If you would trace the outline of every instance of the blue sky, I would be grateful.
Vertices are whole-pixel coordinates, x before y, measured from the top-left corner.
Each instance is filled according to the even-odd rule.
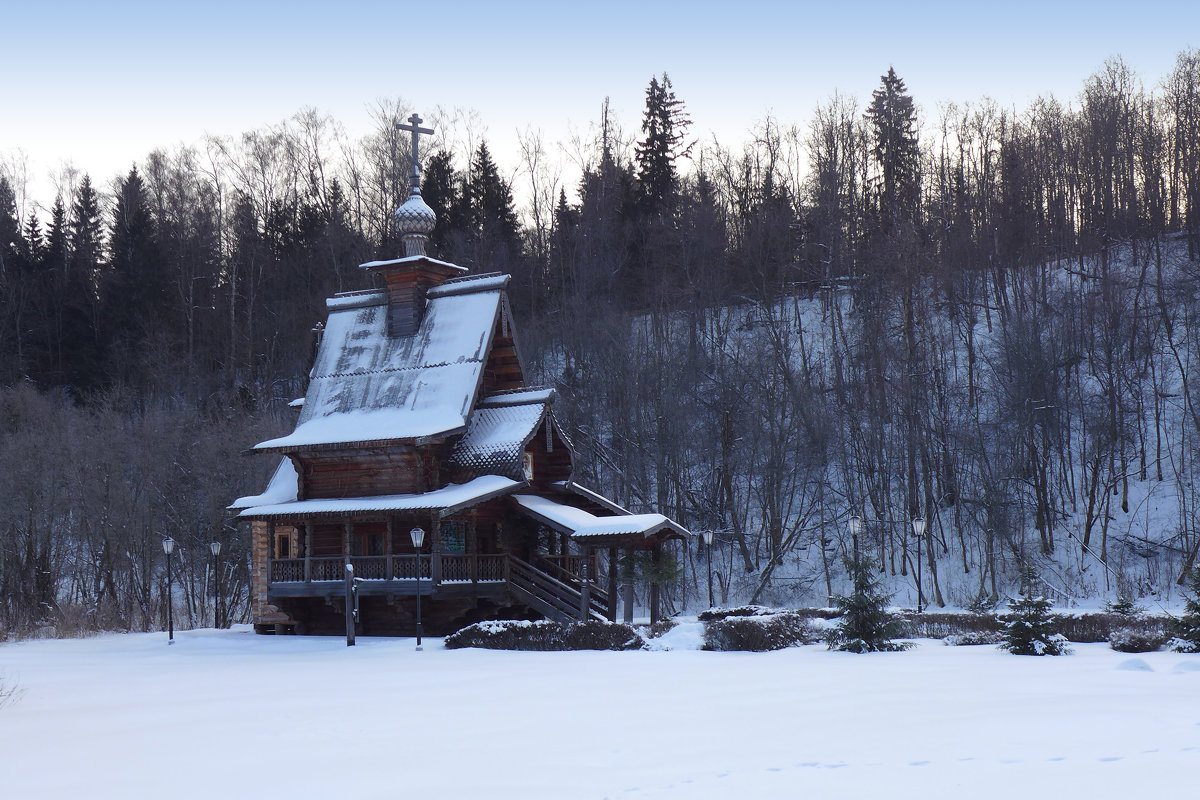
[[[806,123],[814,105],[837,90],[865,101],[890,63],[895,66],[924,110],[931,115],[940,101],[977,99],[985,94],[1018,109],[1043,92],[1070,100],[1105,58],[1119,53],[1150,87],[1169,71],[1179,50],[1200,46],[1200,2],[1075,2],[775,3],[697,0],[689,3],[445,2],[264,2],[217,0],[196,4],[59,2],[8,3],[2,14],[6,80],[0,83],[0,157],[23,150],[36,183],[67,158],[103,183],[155,147],[197,142],[205,133],[232,134],[277,122],[307,105],[333,115],[355,136],[369,129],[368,107],[380,98],[398,96],[417,108],[454,107],[477,109],[502,164],[515,167],[515,130],[531,126],[552,142],[596,119],[605,95],[622,124],[635,128],[649,76],[667,71],[694,121],[693,133],[737,143],[769,112],[784,123]]]

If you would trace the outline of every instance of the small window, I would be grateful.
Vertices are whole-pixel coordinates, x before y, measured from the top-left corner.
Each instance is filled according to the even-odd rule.
[[[276,540],[276,558],[285,559],[291,558],[290,547],[291,539],[290,534],[284,533],[278,533]]]
[[[522,457],[523,471],[525,480],[530,482],[533,480],[534,472],[534,464],[532,452],[524,452]]]

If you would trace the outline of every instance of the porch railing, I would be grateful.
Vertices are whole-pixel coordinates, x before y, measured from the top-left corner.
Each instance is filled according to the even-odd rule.
[[[296,558],[288,559],[273,559],[269,561],[271,583],[289,582],[344,581],[345,556]],[[368,556],[351,556],[349,560],[354,567],[356,577],[368,580],[416,580],[418,567],[416,555]],[[421,555],[420,560],[421,579],[432,579],[431,555]]]
[[[495,555],[487,554],[448,555],[442,554],[441,559],[441,579],[442,583],[453,582],[503,582],[505,578],[505,555],[499,554]]]

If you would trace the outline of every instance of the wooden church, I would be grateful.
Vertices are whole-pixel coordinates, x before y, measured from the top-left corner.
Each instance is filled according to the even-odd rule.
[[[425,256],[425,245],[437,219],[420,195],[417,145],[421,120],[416,114],[401,128],[412,133],[412,193],[394,215],[404,243],[405,257],[360,265],[381,278],[382,290],[341,293],[327,301],[328,315],[296,426],[290,434],[255,445],[254,452],[282,456],[264,492],[239,499],[231,507],[252,527],[252,612],[258,633],[342,633],[346,628],[346,563],[357,580],[358,634],[409,635],[416,631],[418,596],[425,629],[438,636],[484,619],[616,619],[620,604],[626,621],[633,618],[633,584],[618,585],[620,558],[645,550],[657,559],[665,542],[684,538],[688,532],[661,514],[635,514],[575,482],[575,455],[553,412],[554,392],[526,386],[522,358],[506,293],[509,275],[468,273],[465,268]],[[650,616],[659,617],[657,587],[650,587]],[[414,545],[413,529],[425,533],[419,551]]]

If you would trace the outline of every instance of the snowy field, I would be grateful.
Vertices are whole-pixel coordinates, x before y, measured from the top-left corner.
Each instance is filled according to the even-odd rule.
[[[262,637],[245,630],[183,632],[171,648],[160,633],[0,645],[0,674],[23,690],[19,700],[0,709],[0,798],[83,798],[790,798],[1071,797],[1190,796],[1200,767],[1200,657],[1163,652],[1131,656],[1097,645],[1078,645],[1070,658],[1011,657],[989,646],[952,648],[924,640],[911,652],[857,656],[813,646],[766,654],[728,654],[691,651],[608,653],[518,653],[444,650],[436,639],[418,654],[411,639],[361,639],[354,649],[335,638]]]

